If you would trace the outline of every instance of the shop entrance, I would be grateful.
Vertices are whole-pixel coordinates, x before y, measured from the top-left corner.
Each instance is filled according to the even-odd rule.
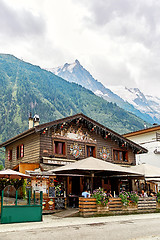
[[[80,177],[72,177],[72,194],[76,195],[80,195],[81,194],[80,191]]]
[[[119,193],[119,180],[116,178],[111,178],[111,191],[114,196],[114,192],[117,196]]]
[[[93,190],[95,189],[99,189],[97,188],[102,187],[102,179],[100,177],[96,177],[95,179],[94,177],[93,186]]]

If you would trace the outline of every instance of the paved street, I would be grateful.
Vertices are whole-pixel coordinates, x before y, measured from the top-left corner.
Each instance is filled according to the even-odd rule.
[[[0,225],[0,240],[31,240],[29,239],[38,240],[36,239],[43,240],[73,240],[71,239],[78,240],[102,239],[113,240],[136,240],[148,240],[152,239],[155,240],[160,239],[160,214],[155,213],[153,214],[145,214],[122,216],[101,217],[93,218],[82,218],[78,217],[66,218],[58,218],[53,215],[44,216],[43,222],[37,223],[32,223],[10,224]]]

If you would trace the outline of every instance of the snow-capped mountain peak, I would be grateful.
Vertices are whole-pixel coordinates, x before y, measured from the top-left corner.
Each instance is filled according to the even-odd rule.
[[[124,86],[108,86],[109,89],[123,99],[123,100],[128,102],[133,105],[137,105],[135,101],[136,99],[141,98],[139,99],[143,99],[145,98],[143,94],[138,88],[128,88]]]
[[[62,66],[61,67],[46,69],[61,77],[70,82],[74,82],[79,84],[88,89],[94,92],[95,91],[96,91],[98,87],[97,84],[104,88],[105,90],[105,87],[99,82],[95,80],[89,72],[85,69],[83,67],[77,59],[74,61],[75,62],[70,64],[66,63]]]
[[[122,86],[109,86],[108,88],[120,97],[126,102],[127,102],[133,106],[142,113],[147,115],[153,119],[148,121],[152,122],[150,123],[156,122],[160,123],[160,100],[159,98],[146,95],[145,95],[137,88],[129,88]]]
[[[74,70],[75,66],[80,65],[80,63],[76,58],[75,62],[74,62],[70,64],[66,63],[62,66],[61,66],[54,68],[48,68],[47,70],[52,72],[56,75],[62,74],[60,73],[62,72],[66,72],[73,73],[73,68]]]
[[[66,63],[63,67],[62,70],[63,72],[67,71],[71,73],[73,72],[73,70],[77,63],[75,62],[71,64]],[[60,69],[59,68],[59,70],[60,70]]]
[[[97,95],[107,100],[107,101],[116,103],[117,105],[126,110],[131,112],[141,118],[151,123],[155,122],[160,123],[160,98],[149,96],[144,95],[138,88],[128,88],[124,86],[109,86],[105,87],[102,83],[93,78],[93,76],[82,66],[78,60],[75,60],[74,63],[69,64],[67,63],[60,67],[48,69],[46,69],[70,82],[74,82],[90,90]]]

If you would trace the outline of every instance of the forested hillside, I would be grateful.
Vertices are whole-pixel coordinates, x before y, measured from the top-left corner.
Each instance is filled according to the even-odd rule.
[[[11,55],[0,54],[0,143],[27,129],[28,127],[28,115],[30,111],[34,114],[39,114],[41,123],[50,121],[81,112],[108,127],[120,133],[123,133],[144,128],[144,121],[134,115],[123,110],[115,104],[109,103],[105,100],[95,95],[90,91],[74,83],[70,83],[57,76],[52,73],[42,69],[39,67],[23,61]]]

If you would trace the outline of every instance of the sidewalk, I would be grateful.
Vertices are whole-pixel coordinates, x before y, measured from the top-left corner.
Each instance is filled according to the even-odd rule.
[[[121,221],[124,222],[135,220],[139,220],[146,219],[150,220],[152,219],[159,218],[160,220],[160,213],[152,213],[148,214],[130,215],[117,216],[101,217],[86,218],[80,217],[73,217],[65,218],[59,217],[52,215],[44,215],[43,217],[43,221],[41,222],[18,223],[12,224],[1,224],[0,227],[0,233],[9,232],[13,232],[20,231],[37,229],[46,228],[53,228],[66,226],[83,225],[94,225],[104,223],[113,223]]]

